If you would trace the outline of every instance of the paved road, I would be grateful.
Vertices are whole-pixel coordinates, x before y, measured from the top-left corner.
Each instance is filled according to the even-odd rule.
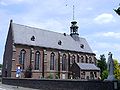
[[[40,90],[38,89],[34,89],[30,88],[18,87],[17,89],[17,86],[6,85],[1,83],[0,81],[0,90]]]

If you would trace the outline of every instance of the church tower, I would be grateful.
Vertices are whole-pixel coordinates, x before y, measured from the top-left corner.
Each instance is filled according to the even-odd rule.
[[[70,35],[75,41],[79,41],[79,39],[78,28],[77,23],[74,19],[75,19],[75,14],[74,16],[75,12],[75,6],[73,5],[73,21],[71,23],[70,31]]]
[[[70,31],[70,35],[75,41],[79,41],[79,37],[78,30],[77,22],[76,21],[72,21],[71,24]]]

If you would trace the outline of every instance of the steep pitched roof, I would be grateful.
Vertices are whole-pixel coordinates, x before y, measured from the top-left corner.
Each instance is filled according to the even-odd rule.
[[[77,63],[81,70],[100,70],[98,67],[93,64],[87,63]]]
[[[13,40],[15,44],[19,44],[30,45],[43,47],[48,48],[60,49],[64,50],[75,51],[80,52],[93,53],[86,40],[84,39],[86,38],[81,38],[80,36],[79,41],[75,41],[70,35],[66,35],[59,33],[54,32],[41,29],[31,27],[18,24],[12,23],[13,39]],[[36,40],[32,41],[31,39],[34,35],[34,39]],[[82,47],[81,49],[81,45],[84,45],[83,49]],[[61,45],[57,43],[61,42]]]

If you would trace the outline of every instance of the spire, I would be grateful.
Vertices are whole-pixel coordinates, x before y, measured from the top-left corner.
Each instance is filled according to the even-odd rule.
[[[10,22],[11,23],[14,21],[11,19]]]
[[[73,4],[73,21],[75,18],[75,14],[74,16],[75,12],[75,6]]]
[[[70,36],[76,41],[80,40],[79,39],[78,29],[77,22],[75,20],[75,1],[73,0],[72,7],[73,5],[72,10],[72,17],[73,21],[71,23],[70,32]],[[68,6],[67,4],[65,5]],[[67,2],[67,0],[65,1]]]

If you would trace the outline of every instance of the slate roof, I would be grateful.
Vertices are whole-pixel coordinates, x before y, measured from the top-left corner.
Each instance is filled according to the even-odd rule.
[[[101,70],[96,66],[94,65],[96,64],[84,63],[77,63],[81,70]]]
[[[75,41],[70,35],[65,35],[61,33],[57,33],[52,31],[49,31],[41,29],[31,27],[18,24],[12,23],[13,39],[13,40],[15,44],[19,44],[30,45],[43,47],[48,48],[60,49],[64,50],[75,51],[80,52],[93,53],[87,42],[85,38],[81,38],[80,36],[79,41]],[[33,36],[35,37],[35,41],[31,41],[31,37]],[[84,46],[84,48],[81,48],[80,45],[83,44]],[[61,41],[61,45],[58,44],[59,41]]]

